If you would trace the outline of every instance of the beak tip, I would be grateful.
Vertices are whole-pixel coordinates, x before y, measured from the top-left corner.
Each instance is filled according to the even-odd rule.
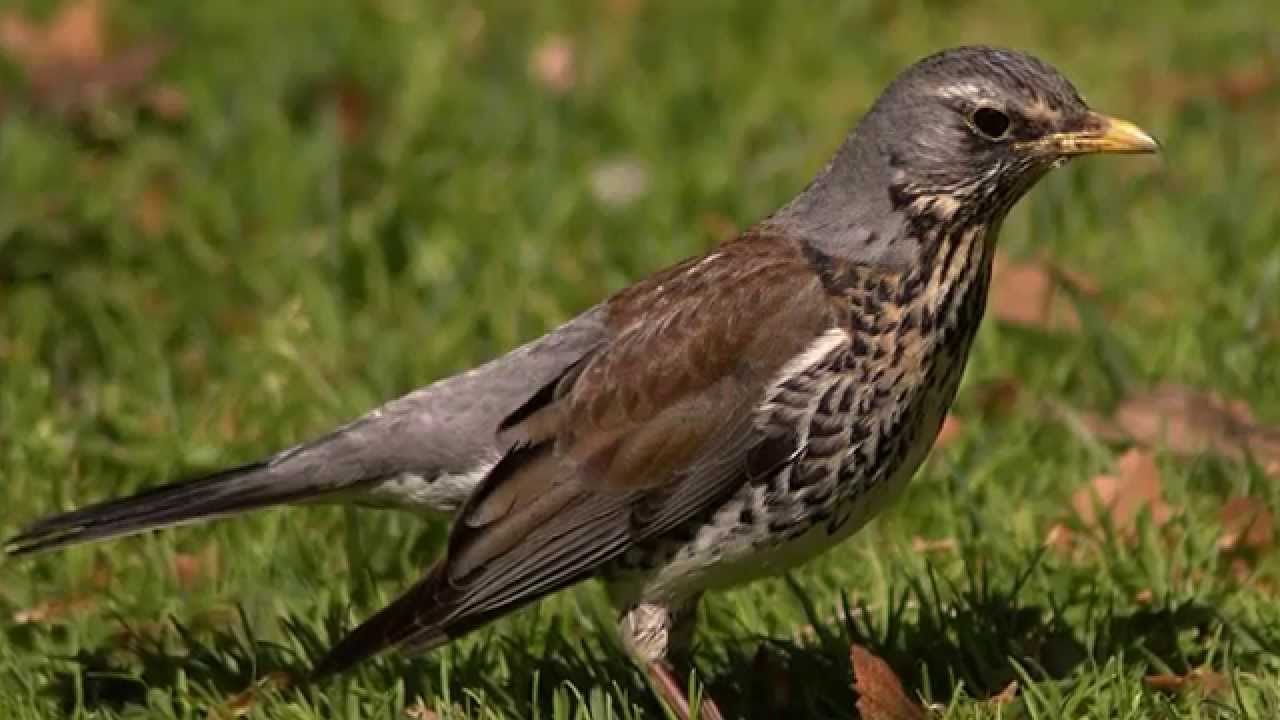
[[[1137,154],[1156,154],[1163,151],[1163,144],[1147,132],[1135,124],[1125,120],[1106,116],[1099,116],[1104,128],[1096,150],[1103,152]]]
[[[1138,131],[1141,132],[1143,142],[1139,151],[1144,154],[1159,154],[1164,152],[1164,144],[1158,139],[1144,131]]]

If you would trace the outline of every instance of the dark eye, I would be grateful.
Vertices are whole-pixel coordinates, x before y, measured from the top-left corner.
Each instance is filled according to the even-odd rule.
[[[980,133],[989,139],[994,140],[1002,139],[1008,131],[1011,123],[1009,117],[1001,111],[988,107],[981,107],[974,111],[971,120],[973,127]]]

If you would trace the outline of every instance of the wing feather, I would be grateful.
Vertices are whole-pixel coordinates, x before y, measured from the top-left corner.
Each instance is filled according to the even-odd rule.
[[[747,479],[769,473],[798,453],[795,437],[757,424],[756,411],[781,369],[833,324],[832,313],[824,288],[798,246],[781,238],[747,235],[705,257],[684,263],[616,295],[606,304],[608,338],[503,422],[501,431],[518,441],[477,489],[455,522],[447,553],[416,588],[351,633],[320,666],[330,671],[391,645],[425,649],[591,575],[633,547],[718,507]]]

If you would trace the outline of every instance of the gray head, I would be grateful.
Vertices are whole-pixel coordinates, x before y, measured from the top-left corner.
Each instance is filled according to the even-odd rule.
[[[857,241],[874,248],[878,241],[840,235],[896,234],[891,227],[875,231],[875,224],[893,220],[904,224],[909,234],[921,235],[936,227],[996,226],[1011,206],[1046,172],[1073,156],[1091,153],[1148,153],[1158,150],[1156,142],[1132,124],[1092,112],[1071,83],[1053,67],[1024,53],[987,47],[961,47],[926,57],[902,73],[881,95],[829,165],[801,195],[769,221],[818,240],[832,252]]]

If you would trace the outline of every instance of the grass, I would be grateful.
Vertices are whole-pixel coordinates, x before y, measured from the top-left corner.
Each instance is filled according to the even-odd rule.
[[[1261,419],[1280,422],[1280,140],[1280,90],[1231,94],[1239,68],[1276,68],[1280,6],[1258,0],[1217,7],[1168,1],[1156,7],[1079,1],[753,3],[561,0],[541,3],[297,0],[251,3],[110,3],[113,37],[168,36],[176,45],[155,76],[183,90],[190,107],[181,123],[159,122],[125,102],[74,120],[24,105],[20,72],[0,64],[6,107],[0,130],[0,533],[7,535],[37,516],[278,449],[538,335],[630,281],[713,244],[728,223],[747,225],[800,189],[879,89],[907,62],[942,46],[981,41],[1030,49],[1065,69],[1096,107],[1140,122],[1167,141],[1165,160],[1082,161],[1048,179],[1007,221],[1002,246],[1016,258],[1042,253],[1094,277],[1105,312],[1086,334],[1050,333],[986,322],[958,406],[966,432],[929,462],[897,505],[852,541],[793,574],[712,597],[703,607],[696,659],[713,695],[734,715],[853,718],[847,646],[858,640],[889,661],[908,685],[952,718],[1223,718],[1280,716],[1280,607],[1272,593],[1280,562],[1264,554],[1247,584],[1233,580],[1216,548],[1218,508],[1229,494],[1253,494],[1280,508],[1280,489],[1254,469],[1217,460],[1158,456],[1169,501],[1180,511],[1167,529],[1144,521],[1134,543],[1099,533],[1095,552],[1074,559],[1040,549],[1075,488],[1112,466],[1118,449],[1080,439],[1026,400],[1006,414],[984,413],[976,387],[1014,377],[1024,397],[1104,409],[1135,388],[1172,380],[1246,399]],[[273,511],[0,565],[0,717],[203,717],[272,672],[302,670],[343,629],[404,589],[437,551],[445,530],[387,512],[310,508]],[[424,658],[385,657],[327,685],[293,690],[264,683],[249,711],[257,718],[401,718],[418,697],[446,718],[641,718],[662,712],[614,642],[612,620],[598,588],[588,584]],[[558,95],[530,75],[530,53],[555,34],[577,47],[573,88]],[[610,162],[642,167],[648,187],[630,204],[602,203],[592,192],[592,173]],[[1207,665],[1230,676],[1225,693],[1157,693],[1142,678]],[[69,602],[54,622],[19,624],[9,619],[54,598]],[[956,539],[955,552],[917,553],[914,537]],[[1013,706],[984,702],[1014,678],[1022,690]],[[200,563],[202,577],[182,582],[174,561]],[[363,131],[343,133],[367,109]]]

